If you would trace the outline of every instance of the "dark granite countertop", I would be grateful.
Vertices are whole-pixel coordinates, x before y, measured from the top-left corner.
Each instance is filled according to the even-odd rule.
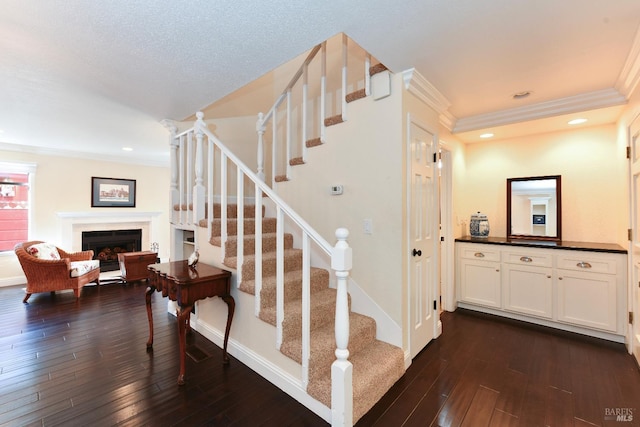
[[[618,253],[627,254],[627,250],[618,244],[606,243],[583,242],[563,241],[550,241],[522,239],[509,239],[502,237],[497,237],[477,238],[469,236],[464,236],[455,239],[456,242],[475,243],[514,246],[521,246],[541,248],[554,249],[576,250],[597,252]]]

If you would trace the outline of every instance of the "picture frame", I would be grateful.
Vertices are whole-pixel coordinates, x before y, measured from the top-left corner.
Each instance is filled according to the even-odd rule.
[[[136,207],[136,180],[116,178],[92,177],[91,207]]]

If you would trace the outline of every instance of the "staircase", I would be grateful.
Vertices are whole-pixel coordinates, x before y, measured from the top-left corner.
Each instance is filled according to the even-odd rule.
[[[376,321],[370,317],[349,312],[349,359],[353,365],[353,419],[354,423],[372,407],[404,373],[404,353],[402,349],[376,339]],[[307,393],[327,406],[331,408],[331,366],[335,359],[335,328],[336,290],[329,287],[330,272],[324,269],[311,268],[310,278],[311,290],[311,342]],[[286,233],[284,237],[285,245],[284,270],[284,313],[281,352],[298,363],[302,364],[302,251],[293,247],[293,235]],[[262,284],[260,292],[260,320],[276,326],[276,233],[277,223],[276,218],[262,218]],[[244,219],[244,245],[243,277],[239,290],[255,296],[255,206],[246,204]],[[229,234],[224,246],[225,257],[223,263],[231,269],[237,269],[237,205],[230,204],[228,208],[227,230]],[[220,205],[215,205],[210,243],[218,248],[222,246],[221,232]],[[200,220],[200,227],[208,227],[208,220]]]
[[[351,311],[351,299],[347,291],[352,254],[347,242],[348,230],[336,230],[337,244],[333,247],[296,213],[277,193],[277,185],[287,185],[291,167],[305,164],[306,148],[322,146],[325,142],[324,128],[346,121],[347,104],[369,96],[369,77],[387,69],[381,64],[370,66],[371,57],[367,53],[364,62],[364,88],[357,88],[355,83],[347,84],[347,38],[342,35],[342,79],[336,96],[341,106],[325,107],[327,95],[325,72],[326,42],[313,49],[308,58],[269,112],[258,119],[258,172],[253,172],[207,129],[202,113],[198,113],[194,127],[179,134],[172,128],[171,147],[171,198],[174,209],[171,222],[175,228],[184,230],[205,229],[209,244],[220,248],[221,264],[233,270],[240,291],[253,296],[255,303],[255,316],[276,328],[276,347],[283,355],[301,365],[299,384],[293,384],[302,392],[307,405],[333,425],[352,425],[366,413],[405,372],[404,349],[376,339],[376,321],[371,317]],[[321,88],[316,100],[311,102],[307,80],[309,65],[318,51],[322,59]],[[301,124],[296,132],[292,123],[292,91],[298,82],[302,82]],[[272,163],[267,180],[264,164],[264,137],[269,125],[272,141]],[[315,123],[307,122],[307,104],[320,104]],[[276,212],[273,216],[265,216],[265,202]],[[318,266],[318,258],[330,265],[333,272]],[[319,133],[316,138],[308,138],[312,128]],[[283,108],[287,112],[278,120],[278,110]],[[283,370],[282,377],[291,383],[291,377]],[[227,182],[235,179],[235,189]],[[325,118],[325,111],[334,113]],[[327,408],[318,408],[318,401]]]

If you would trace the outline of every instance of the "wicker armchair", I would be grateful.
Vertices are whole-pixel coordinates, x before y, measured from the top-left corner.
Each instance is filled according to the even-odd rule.
[[[68,289],[73,289],[75,296],[79,298],[82,287],[89,283],[95,282],[99,284],[100,269],[96,267],[98,261],[92,262],[93,250],[71,253],[56,247],[60,260],[40,259],[27,251],[34,245],[45,243],[40,241],[31,241],[17,244],[14,249],[27,280],[26,295],[22,302],[26,303],[32,293],[51,292]]]

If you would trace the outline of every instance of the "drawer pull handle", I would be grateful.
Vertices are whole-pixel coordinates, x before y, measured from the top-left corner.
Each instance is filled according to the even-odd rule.
[[[575,265],[580,268],[586,268],[584,269],[592,268],[591,264],[587,262],[580,262]]]
[[[474,255],[475,257],[482,258],[486,256],[482,253],[478,252],[477,252]]]
[[[528,263],[531,263],[533,261],[532,258],[524,256],[520,258],[520,261]]]

